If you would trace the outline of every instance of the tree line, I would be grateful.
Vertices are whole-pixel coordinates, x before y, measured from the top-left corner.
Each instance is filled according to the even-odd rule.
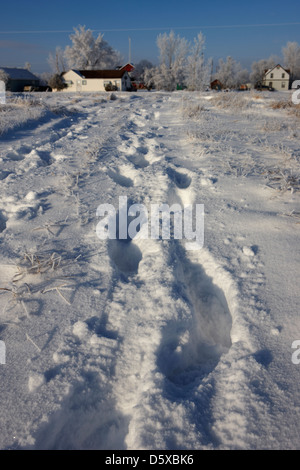
[[[209,87],[211,82],[216,79],[220,81],[225,88],[236,88],[243,84],[250,82],[254,85],[262,80],[266,71],[279,63],[289,70],[291,80],[300,79],[300,45],[296,42],[289,42],[282,49],[282,58],[278,59],[274,56],[251,63],[251,73],[229,55],[225,60],[219,59],[215,72],[213,68],[213,58],[205,58],[205,36],[200,32],[191,42],[172,31],[169,33],[159,34],[156,41],[159,53],[158,62],[156,66],[146,60],[140,61],[135,67],[135,78],[142,81],[149,87],[153,87],[158,90],[172,91],[182,87],[192,91],[200,91]],[[90,70],[101,69],[113,69],[122,64],[121,54],[105,41],[102,34],[94,37],[92,31],[82,26],[78,26],[70,37],[72,43],[63,50],[58,46],[48,59],[54,74],[48,82],[50,86],[56,87],[62,84],[61,73],[70,69]]]

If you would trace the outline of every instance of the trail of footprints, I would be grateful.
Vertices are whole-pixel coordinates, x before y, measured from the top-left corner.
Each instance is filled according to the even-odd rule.
[[[178,240],[171,240],[169,244],[169,259],[174,267],[174,281],[175,289],[186,301],[190,310],[190,317],[182,331],[175,333],[176,329],[172,321],[164,326],[161,345],[157,352],[157,364],[160,371],[174,384],[185,385],[208,373],[217,365],[221,355],[229,350],[231,343],[230,335],[232,322],[230,310],[223,290],[214,283],[214,279],[208,276],[197,253],[186,252],[183,244]],[[165,173],[169,180],[169,206],[176,202],[182,204],[193,202],[193,179],[197,177],[189,170],[174,165],[166,164],[167,159],[162,158],[161,148],[157,142],[155,133],[146,132],[141,112],[135,117],[131,117],[129,131],[118,150],[127,158],[132,169],[132,164],[137,172],[145,172],[152,163],[160,162],[155,168],[157,173]],[[129,237],[125,240],[111,240],[108,245],[108,252],[113,263],[122,274],[132,276],[137,276],[139,271],[139,264],[144,254],[139,248]],[[116,171],[109,171],[109,176],[118,184],[129,189],[134,186],[133,180]],[[141,179],[142,184],[147,184],[147,177]],[[153,179],[149,177],[150,184],[153,184]],[[158,118],[160,112],[156,111]],[[135,190],[140,189],[135,186]]]
[[[153,339],[159,337],[154,355],[143,348],[143,343],[126,335],[120,347],[121,354],[116,363],[118,381],[113,390],[117,397],[118,409],[129,417],[129,426],[124,431],[124,444],[130,448],[137,444],[134,429],[143,428],[139,415],[135,410],[147,406],[148,396],[155,395],[158,385],[146,385],[149,371],[145,372],[144,358],[147,370],[153,367],[162,378],[160,394],[162,398],[157,403],[156,409],[152,411],[153,419],[157,419],[166,407],[183,406],[180,401],[180,397],[189,395],[218,365],[222,356],[231,349],[232,314],[227,299],[232,293],[223,290],[223,280],[227,276],[207,253],[203,255],[197,251],[190,252],[185,249],[184,240],[169,240],[159,252],[163,258],[165,264],[154,266],[155,272],[149,272],[145,279],[145,271],[140,269],[141,262],[147,263],[147,258],[151,252],[147,243],[140,243],[133,239],[118,239],[108,241],[108,253],[119,277],[116,293],[117,302],[123,287],[132,285],[131,296],[139,295],[138,290],[139,283],[145,283],[150,298],[145,303],[145,314],[150,315],[156,307],[149,279],[154,276],[161,276],[161,281],[166,288],[171,302],[169,311],[163,322],[158,311],[157,320],[152,326]],[[120,172],[110,174],[115,183],[130,190],[135,197],[140,196],[139,201],[144,201],[143,197],[154,198],[155,202],[184,205],[194,203],[194,185],[198,184],[197,175],[183,166],[174,164],[166,155],[170,150],[159,145],[154,131],[151,141],[150,131],[144,125],[137,129],[136,120],[128,132],[119,149],[121,156],[127,160]],[[141,317],[140,325],[131,325],[137,335],[143,337],[145,325]],[[132,186],[119,175],[129,177],[134,167],[135,173]],[[164,269],[172,273],[172,281],[164,279]],[[143,446],[143,431],[137,445]],[[157,188],[159,180],[163,187],[160,192]],[[214,275],[214,270],[218,271],[218,279]],[[199,428],[201,424],[195,422],[195,426]],[[173,395],[174,387],[178,391]],[[143,163],[147,159],[148,165]],[[126,391],[124,399],[124,386]]]
[[[30,375],[29,382],[32,391],[50,381],[55,381],[63,387],[67,387],[67,383],[72,383],[71,393],[67,392],[63,407],[51,416],[50,420],[38,434],[35,448],[56,450],[67,449],[108,449],[113,441],[118,449],[124,449],[124,437],[128,431],[128,420],[117,409],[112,392],[112,383],[106,378],[113,376],[119,345],[114,331],[107,331],[103,320],[93,316],[84,321],[80,320],[73,325],[72,332],[66,340],[64,347],[59,348],[53,355],[54,367],[46,371],[43,376]],[[76,379],[74,382],[74,371],[76,371]]]
[[[179,240],[171,240],[167,250],[168,263],[173,267],[173,291],[187,304],[190,314],[178,329],[176,319],[167,321],[161,330],[161,342],[156,353],[157,369],[165,376],[166,382],[182,388],[200,380],[216,367],[222,354],[226,353],[231,345],[231,313],[223,291],[206,272],[204,263],[198,253],[188,253]],[[68,344],[53,355],[55,366],[47,371],[43,377],[30,377],[30,388],[34,390],[64,372],[65,378],[71,369],[70,364],[75,361],[74,367],[82,372],[89,369],[89,379],[94,391],[90,397],[92,403],[99,402],[99,407],[86,415],[91,420],[90,433],[99,435],[94,446],[99,448],[99,442],[105,447],[105,438],[106,429],[118,429],[114,441],[122,448],[128,429],[128,424],[123,416],[117,412],[115,403],[103,400],[103,396],[111,396],[111,386],[107,382],[107,374],[112,373],[116,363],[116,353],[118,349],[117,333],[108,332],[100,326],[99,319],[92,318],[85,321],[78,321],[73,327],[73,336]],[[151,127],[151,117],[144,109],[131,115],[118,150],[121,154],[119,165],[106,168],[107,175],[118,185],[126,190],[137,192],[142,195],[145,186],[149,195],[153,189],[155,174],[166,175],[169,187],[167,203],[178,202],[182,204],[193,202],[193,179],[197,177],[189,170],[169,164],[164,156],[166,149],[162,148],[157,139],[157,128]],[[139,265],[143,257],[143,250],[128,237],[124,239],[117,239],[108,241],[108,254],[117,271],[123,279],[136,281],[139,274]],[[20,174],[34,168],[50,165],[65,156],[51,153],[48,144],[43,144],[32,150],[24,146],[10,151],[6,158],[18,164],[17,170]],[[72,410],[76,390],[70,398],[69,412],[63,417],[64,427],[50,442],[41,437],[39,446],[51,448],[70,448],[82,445],[75,442],[62,441],[82,419],[80,415],[83,402],[87,399],[86,395],[77,403],[78,417]],[[0,210],[0,232],[4,231],[10,216],[9,203],[14,207],[18,206],[18,201],[14,200],[2,201],[1,206],[6,206],[6,211]],[[22,202],[22,208],[33,212],[39,209],[36,193],[30,192]],[[9,169],[0,173],[0,178],[8,180],[11,173]],[[159,103],[153,105],[155,118],[160,118]],[[71,133],[58,139],[72,137],[73,133],[81,131],[78,126]],[[84,362],[88,355],[90,359],[87,366]]]
[[[89,122],[83,125],[76,123],[59,132],[53,130],[50,136],[40,138],[36,140],[34,147],[24,144],[10,147],[1,154],[0,161],[4,169],[0,170],[0,180],[4,184],[17,183],[18,179],[23,177],[28,173],[35,172],[44,167],[46,169],[57,163],[59,165],[62,160],[68,160],[68,164],[72,165],[74,158],[65,154],[65,150],[61,151],[60,148],[64,148],[66,143],[74,133],[83,133],[85,138],[88,130],[92,126]],[[32,218],[40,212],[42,214],[45,203],[43,199],[45,195],[34,191],[30,191],[26,194],[20,194],[17,192],[10,196],[4,196],[0,197],[0,233],[6,229],[10,222],[25,217]],[[120,175],[119,182],[123,181],[130,186],[130,181]],[[55,188],[49,191],[54,192]]]

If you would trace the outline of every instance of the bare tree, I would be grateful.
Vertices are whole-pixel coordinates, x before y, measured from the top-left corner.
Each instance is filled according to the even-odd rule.
[[[48,58],[48,62],[51,68],[54,73],[59,75],[63,72],[66,71],[66,66],[64,56],[64,51],[60,48],[62,47],[56,47],[55,53],[53,55],[51,52]]]

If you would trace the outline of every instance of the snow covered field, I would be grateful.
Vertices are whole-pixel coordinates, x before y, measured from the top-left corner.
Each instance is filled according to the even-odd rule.
[[[293,341],[300,340],[299,304],[300,162],[300,111],[290,106],[290,93],[228,93],[144,92],[132,93],[72,95],[48,93],[9,97],[0,112],[0,339],[5,347],[5,364],[0,363],[0,449],[189,449],[300,449],[300,403],[299,399],[300,363]],[[185,240],[130,239],[100,240],[96,235],[98,205],[109,203],[118,209],[120,195],[150,208],[151,204],[204,204],[204,248],[188,251]]]

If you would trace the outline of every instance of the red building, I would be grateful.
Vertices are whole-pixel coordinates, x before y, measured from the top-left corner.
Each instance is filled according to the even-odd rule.
[[[222,83],[218,80],[217,79],[212,82],[211,83],[211,89],[216,90],[221,90],[223,87]]]
[[[119,70],[126,71],[129,73],[132,72],[135,68],[132,64],[128,63],[123,66],[119,68],[121,69]]]

